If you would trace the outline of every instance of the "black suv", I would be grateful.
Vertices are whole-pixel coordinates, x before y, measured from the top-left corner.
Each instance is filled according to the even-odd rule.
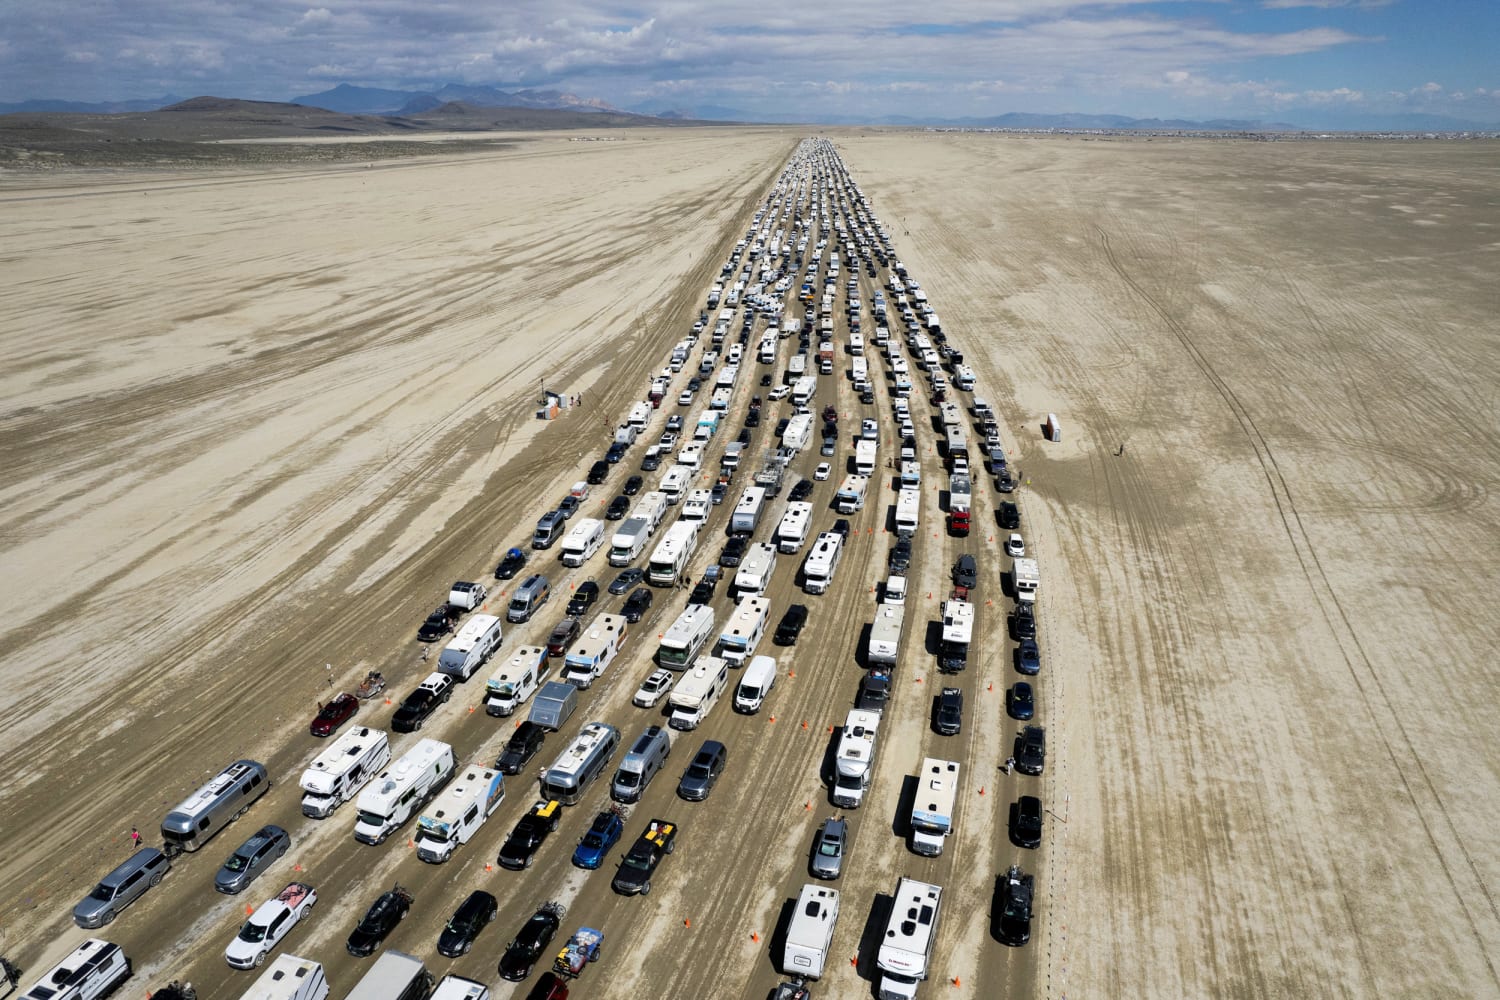
[[[1010,613],[1010,627],[1013,638],[1018,641],[1036,638],[1036,621],[1035,612],[1032,605],[1027,602],[1019,605]]]
[[[1023,872],[1019,866],[1012,865],[999,881],[998,894],[1000,898],[993,911],[998,914],[996,936],[1002,943],[1011,946],[1021,946],[1028,942],[1030,936],[1034,883],[1033,876]]]
[[[1016,768],[1024,774],[1038,776],[1043,773],[1045,761],[1045,728],[1028,724],[1016,738],[1014,754]]]
[[[535,964],[546,952],[560,925],[564,909],[558,904],[549,902],[542,905],[528,920],[508,945],[499,963],[500,976],[509,981],[518,982],[528,978]]]
[[[998,515],[999,523],[1002,528],[1009,530],[1019,529],[1021,522],[1019,510],[1016,504],[1010,501],[1002,501],[999,506]]]
[[[597,600],[599,595],[599,587],[597,583],[591,580],[578,585],[566,608],[566,615],[580,619]]]
[[[912,550],[911,543],[908,538],[900,538],[893,547],[890,553],[888,562],[891,575],[905,575],[910,565]]]
[[[675,847],[675,824],[659,819],[653,819],[625,856],[612,882],[612,889],[622,895],[649,894],[653,873],[663,857],[672,853]]]
[[[963,692],[960,688],[947,687],[942,689],[937,701],[934,725],[937,732],[943,735],[956,735],[961,731],[963,702]]]
[[[550,833],[556,830],[559,822],[560,804],[555,800],[537,803],[521,817],[500,849],[497,860],[502,867],[512,870],[522,870],[531,866],[535,854]]]
[[[540,750],[547,731],[529,719],[521,722],[507,742],[497,761],[497,768],[507,775],[519,775],[533,756]]]
[[[801,604],[792,604],[787,609],[776,629],[773,640],[776,645],[786,646],[795,645],[808,617],[808,608]]]
[[[383,894],[375,900],[349,937],[346,943],[347,952],[356,957],[370,956],[378,948],[385,938],[406,916],[413,901],[411,894],[398,884],[391,890]]]
[[[456,617],[450,605],[445,604],[440,606],[431,614],[427,618],[419,629],[417,636],[418,641],[425,642],[434,642],[453,630]]]
[[[638,623],[651,606],[654,596],[649,587],[640,587],[635,590],[626,601],[622,608],[622,613],[628,623]]]
[[[1041,845],[1043,820],[1041,800],[1036,796],[1022,795],[1012,807],[1011,839],[1017,846],[1034,849]]]
[[[970,554],[962,554],[957,560],[952,571],[952,579],[956,586],[967,588],[974,588],[977,584],[978,579],[977,564],[974,556]]]

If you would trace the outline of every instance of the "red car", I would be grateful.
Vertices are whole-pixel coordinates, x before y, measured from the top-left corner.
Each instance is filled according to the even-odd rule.
[[[543,973],[527,996],[527,1000],[567,1000],[569,993],[567,983],[552,972],[548,971]]]
[[[354,716],[358,708],[359,701],[353,694],[343,693],[321,707],[309,730],[314,737],[329,737],[343,724]]]

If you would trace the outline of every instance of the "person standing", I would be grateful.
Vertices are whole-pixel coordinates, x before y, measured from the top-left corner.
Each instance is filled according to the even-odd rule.
[[[138,829],[133,825],[130,832],[130,837],[131,845],[133,850],[139,848],[142,840],[142,837]]]

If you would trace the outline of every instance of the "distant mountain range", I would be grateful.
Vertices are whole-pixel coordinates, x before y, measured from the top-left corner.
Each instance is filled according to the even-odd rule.
[[[655,118],[670,122],[699,121],[785,124],[914,127],[1023,129],[1256,132],[1348,131],[1499,131],[1500,125],[1431,114],[1370,114],[1324,110],[1300,112],[1301,123],[1231,119],[1200,120],[1143,118],[1106,114],[1059,114],[1017,113],[970,117],[759,114],[732,107],[710,104],[684,106],[662,102],[648,102],[621,109],[601,100],[559,91],[525,89],[510,91],[487,85],[446,84],[434,90],[402,90],[365,87],[343,83],[325,91],[293,97],[290,103],[348,115],[417,116],[436,114],[477,116],[487,109],[517,109],[601,115],[598,124],[648,123],[638,120]],[[170,95],[157,99],[93,103],[38,99],[0,105],[0,114],[72,112],[110,114],[152,111],[179,104],[183,99]]]

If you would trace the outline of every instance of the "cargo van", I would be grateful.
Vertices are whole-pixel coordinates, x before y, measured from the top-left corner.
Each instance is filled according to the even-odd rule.
[[[671,739],[668,731],[656,725],[651,725],[640,735],[622,760],[611,787],[611,797],[622,804],[638,801],[651,780],[660,770],[670,755]]]
[[[183,801],[164,818],[161,829],[165,843],[164,851],[170,857],[183,852],[194,852],[236,818],[269,789],[270,783],[265,765],[252,760],[239,760],[229,766]]]
[[[420,958],[388,948],[378,958],[347,996],[345,1000],[425,1000],[433,989],[434,977],[426,970]]]
[[[531,547],[535,550],[543,550],[549,548],[562,536],[566,523],[566,519],[560,511],[554,510],[546,513],[538,520],[533,536]]]
[[[734,708],[737,713],[752,714],[758,712],[768,694],[774,688],[777,676],[777,664],[774,658],[759,654],[751,659],[743,674],[735,693]]]
[[[87,896],[76,905],[73,911],[73,919],[80,928],[91,929],[100,927],[113,921],[117,915],[151,888],[159,884],[171,867],[170,859],[161,851],[152,846],[137,851],[128,859],[106,875]]]
[[[544,575],[532,574],[524,579],[513,595],[507,611],[507,621],[520,624],[529,621],[537,611],[550,597],[550,583]]]
[[[517,649],[507,661],[488,680],[486,686],[486,714],[497,717],[505,717],[514,713],[516,709],[534,694],[540,684],[545,681],[550,670],[550,661],[544,646],[524,646]]]

